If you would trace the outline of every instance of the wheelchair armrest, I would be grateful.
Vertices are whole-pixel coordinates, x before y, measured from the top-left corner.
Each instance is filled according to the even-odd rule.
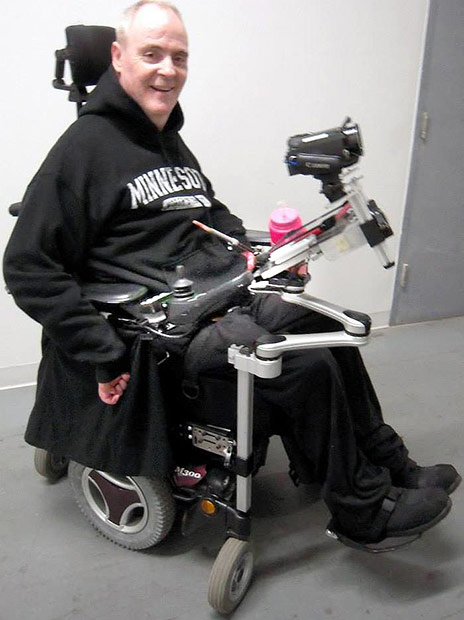
[[[119,305],[137,301],[147,294],[148,290],[145,286],[136,284],[126,283],[86,283],[81,286],[83,295],[91,301],[107,305]]]

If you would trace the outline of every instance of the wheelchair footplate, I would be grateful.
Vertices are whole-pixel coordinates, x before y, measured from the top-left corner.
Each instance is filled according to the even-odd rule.
[[[335,530],[331,523],[329,523],[325,532],[328,537],[338,541],[347,546],[354,549],[374,554],[394,551],[401,548],[409,545],[420,538],[422,534],[417,534],[401,537],[388,537],[376,543],[362,543],[351,539]]]

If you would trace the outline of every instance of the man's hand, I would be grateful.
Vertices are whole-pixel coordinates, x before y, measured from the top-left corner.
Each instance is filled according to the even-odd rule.
[[[98,383],[98,393],[101,400],[108,405],[115,405],[119,400],[123,393],[126,389],[130,378],[130,375],[126,373],[119,376],[107,383]]]
[[[303,261],[298,265],[288,268],[288,270],[287,271],[291,273],[299,276],[303,276],[303,277],[308,275],[308,265],[306,261]]]
[[[252,252],[248,251],[244,251],[243,253],[242,251],[242,255],[245,256],[247,263],[247,270],[249,271],[253,271],[256,265],[256,261],[255,256]]]

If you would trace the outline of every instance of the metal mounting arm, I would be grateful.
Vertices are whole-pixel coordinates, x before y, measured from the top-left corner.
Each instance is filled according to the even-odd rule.
[[[262,360],[272,360],[286,352],[318,348],[326,348],[344,346],[353,346],[358,347],[367,344],[368,340],[368,335],[360,336],[348,334],[343,330],[338,332],[333,332],[313,334],[293,335],[285,335],[280,342],[260,343],[258,338],[256,349],[256,356]]]
[[[371,325],[371,318],[366,314],[357,311],[346,309],[340,306],[326,301],[303,292],[298,294],[290,293],[282,293],[281,297],[283,301],[294,304],[319,313],[336,320],[341,323],[346,333],[355,336],[369,336]]]

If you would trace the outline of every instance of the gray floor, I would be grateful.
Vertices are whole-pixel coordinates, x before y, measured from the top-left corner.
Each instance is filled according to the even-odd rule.
[[[202,620],[219,617],[207,606],[206,591],[210,569],[222,540],[222,531],[209,531],[185,540],[175,531],[163,544],[148,552],[129,552],[96,535],[74,504],[66,479],[51,486],[33,471],[33,449],[22,442],[22,433],[33,395],[32,387],[1,392],[0,451],[1,476],[0,501],[2,516],[0,523],[0,620],[127,620]],[[291,620],[416,619],[444,620],[464,618],[464,485],[453,496],[454,507],[449,517],[408,548],[376,556],[349,549],[323,535],[328,518],[327,509],[308,489],[294,489],[287,476],[285,459],[278,442],[273,442],[267,465],[254,482],[254,538],[257,554],[256,575],[249,591],[233,619]],[[463,426],[462,422],[464,325],[463,317],[413,326],[399,327],[376,333],[363,353],[384,407],[386,417],[408,441],[412,455],[426,465],[437,461],[452,462],[464,472]]]

